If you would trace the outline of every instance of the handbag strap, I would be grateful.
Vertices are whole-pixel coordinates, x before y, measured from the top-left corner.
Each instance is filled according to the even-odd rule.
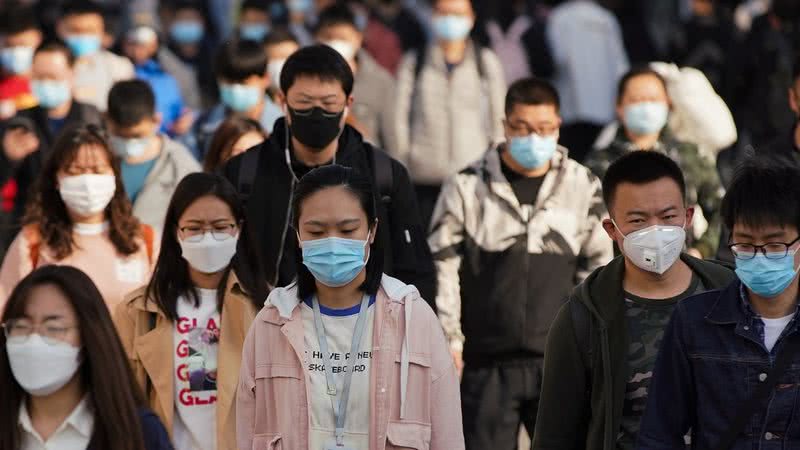
[[[762,405],[772,392],[778,381],[790,364],[800,347],[800,337],[789,338],[786,345],[778,356],[772,368],[769,372],[766,379],[762,380],[744,406],[740,408],[738,414],[731,423],[726,434],[721,439],[715,450],[729,450],[733,445],[741,432],[755,413]]]

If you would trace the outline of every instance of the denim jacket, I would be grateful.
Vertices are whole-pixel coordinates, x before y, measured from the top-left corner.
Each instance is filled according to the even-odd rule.
[[[722,291],[711,291],[689,298],[678,304],[666,332],[656,364],[647,407],[642,423],[638,445],[639,449],[667,449],[684,448],[684,435],[691,430],[692,449],[714,449],[760,383],[765,382],[777,354],[785,348],[789,339],[798,339],[798,322],[796,316],[788,325],[771,351],[765,348],[763,320],[753,311],[741,282],[737,280]],[[732,449],[800,449],[800,354],[798,354],[780,379],[765,405],[756,412],[739,435]]]

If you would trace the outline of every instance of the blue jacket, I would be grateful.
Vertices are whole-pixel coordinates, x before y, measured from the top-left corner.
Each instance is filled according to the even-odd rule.
[[[174,450],[171,443],[167,432],[157,415],[148,409],[140,409],[139,414],[142,426],[142,432],[145,446],[145,450]]]
[[[170,74],[164,71],[161,65],[156,61],[151,59],[142,65],[135,68],[136,77],[145,81],[151,86],[154,93],[156,101],[156,111],[162,114],[162,120],[161,131],[167,133],[170,127],[180,116],[184,107],[184,103],[180,91],[180,87],[174,77]]]
[[[714,449],[758,384],[764,381],[778,353],[786,347],[788,339],[797,339],[798,329],[797,316],[792,320],[770,352],[764,346],[764,323],[752,309],[743,285],[738,280],[723,290],[711,291],[686,299],[678,304],[664,336],[650,388],[647,409],[642,421],[638,449],[671,449],[684,448],[684,435],[691,430],[692,449]],[[800,353],[778,382],[767,404],[755,413],[747,426],[742,430],[732,449],[800,449]]]

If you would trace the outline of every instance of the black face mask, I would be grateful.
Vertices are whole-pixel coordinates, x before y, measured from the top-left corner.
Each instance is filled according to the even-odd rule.
[[[344,114],[344,110],[337,113],[331,113],[319,107],[314,107],[310,109],[300,110],[288,108],[291,119],[290,132],[301,143],[313,149],[319,150],[323,149],[339,136],[341,129],[340,123]]]

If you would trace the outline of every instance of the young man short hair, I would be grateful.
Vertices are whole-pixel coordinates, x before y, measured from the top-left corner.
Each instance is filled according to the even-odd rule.
[[[574,449],[601,450],[634,449],[651,379],[655,359],[671,314],[682,299],[697,293],[726,286],[733,278],[732,270],[715,263],[699,260],[683,252],[687,230],[691,228],[694,210],[686,203],[686,185],[680,168],[668,157],[657,152],[632,152],[616,160],[608,169],[603,180],[603,197],[610,216],[602,222],[608,237],[621,248],[622,255],[597,270],[575,289],[556,317],[547,340],[541,398],[533,449]]]
[[[665,335],[655,367],[646,411],[642,420],[638,449],[673,449],[683,445],[683,436],[691,431],[692,449],[794,448],[800,437],[796,422],[800,409],[797,398],[800,358],[797,312],[798,308],[798,268],[800,261],[800,169],[793,165],[764,158],[750,160],[738,171],[723,200],[722,216],[726,226],[731,230],[730,247],[735,258],[737,280],[721,290],[708,292],[685,300],[677,306]]]

